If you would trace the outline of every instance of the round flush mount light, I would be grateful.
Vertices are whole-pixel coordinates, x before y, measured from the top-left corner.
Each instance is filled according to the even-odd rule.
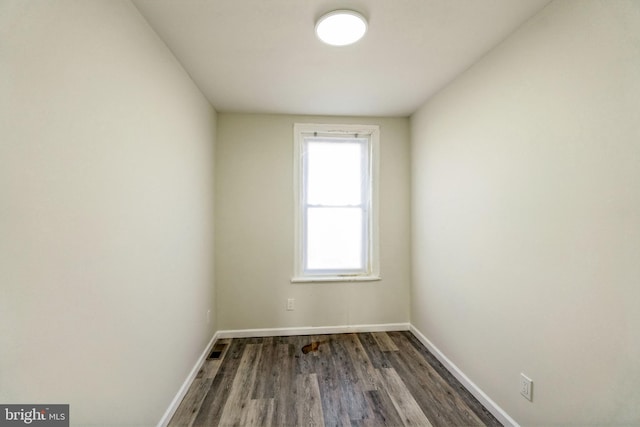
[[[316,22],[315,31],[318,38],[325,43],[335,46],[345,46],[356,42],[362,38],[367,30],[367,21],[362,15],[354,11],[348,10],[335,10],[324,15]]]

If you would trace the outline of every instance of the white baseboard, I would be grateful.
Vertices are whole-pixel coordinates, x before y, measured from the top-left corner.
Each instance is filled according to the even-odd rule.
[[[474,383],[449,359],[428,339],[415,327],[411,324],[410,330],[421,342],[445,367],[475,398],[505,426],[520,427],[518,423],[512,418],[485,393]]]
[[[166,427],[175,413],[194,380],[207,357],[214,343],[219,337],[217,331],[209,342],[201,355],[196,362],[188,376],[183,383],[181,387],[157,425],[157,427]]]
[[[391,324],[355,325],[347,325],[320,327],[298,327],[282,328],[230,330],[218,331],[217,338],[237,338],[258,337],[281,336],[310,335],[349,333],[370,332],[403,331],[410,329],[410,323],[395,323]]]

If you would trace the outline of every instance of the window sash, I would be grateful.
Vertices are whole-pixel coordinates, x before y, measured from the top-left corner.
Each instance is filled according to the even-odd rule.
[[[310,210],[319,212],[328,211],[351,213],[360,223],[359,230],[345,230],[338,225],[339,236],[321,228],[322,239],[328,240],[326,235],[337,240],[353,231],[352,237],[357,240],[345,242],[341,245],[333,245],[330,253],[316,254],[314,261],[318,263],[323,263],[323,259],[334,258],[335,262],[331,266],[314,268],[310,264],[311,260],[309,255],[310,245],[309,226],[305,227],[303,243],[303,274],[308,275],[354,275],[363,274],[368,271],[368,253],[367,224],[368,220],[365,209],[357,207],[337,207],[317,206],[313,207],[307,206],[305,214],[305,224],[309,224]],[[317,239],[318,231],[315,231],[311,237]],[[354,247],[357,250],[348,250]]]
[[[336,125],[298,124],[294,124],[294,164],[295,234],[295,253],[293,282],[368,281],[381,280],[379,276],[378,207],[377,197],[378,189],[378,155],[379,127],[374,125]],[[355,197],[332,197],[326,193],[327,189],[314,190],[312,203],[308,198],[309,160],[307,150],[309,143],[318,142],[360,144],[360,185],[351,184],[351,188],[357,188],[360,192],[360,201]],[[310,212],[320,212],[324,210],[337,212],[350,210],[360,213],[360,224],[355,235],[359,237],[358,250],[352,250],[351,256],[359,251],[359,261],[345,267],[346,263],[333,267],[314,262],[308,258],[314,255],[309,253],[309,224]],[[333,165],[339,167],[339,161]],[[333,191],[330,184],[328,188]]]
[[[368,137],[344,136],[304,136],[302,151],[302,226],[302,275],[335,275],[346,276],[367,274],[370,270],[369,253],[369,239],[371,187],[369,154],[370,150],[370,141]],[[358,144],[360,148],[360,203],[308,203],[309,187],[310,157],[309,148],[310,144]],[[328,266],[324,268],[311,268],[310,263],[310,242],[309,215],[311,209],[341,210],[350,211],[357,209],[360,214],[359,242],[346,242],[347,245],[354,244],[360,248],[359,253],[358,267],[352,268],[341,266],[339,261],[333,266]],[[331,250],[338,252],[344,247],[335,247]],[[351,230],[343,230],[345,236]],[[348,257],[353,254],[342,252]],[[327,234],[331,234],[329,230],[325,230]]]

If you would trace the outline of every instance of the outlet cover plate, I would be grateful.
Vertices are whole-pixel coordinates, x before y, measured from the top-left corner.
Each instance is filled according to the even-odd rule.
[[[530,401],[532,401],[533,381],[521,372],[520,377],[520,394],[524,397]]]

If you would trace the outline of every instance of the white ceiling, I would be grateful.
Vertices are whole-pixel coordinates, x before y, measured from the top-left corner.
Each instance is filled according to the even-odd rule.
[[[434,94],[546,5],[550,0],[134,0],[135,4],[153,28],[166,43],[218,112],[229,112],[377,116],[408,116]],[[363,14],[369,21],[369,31],[363,40],[351,46],[333,47],[322,44],[314,35],[315,21],[324,13],[336,9],[353,9]]]

